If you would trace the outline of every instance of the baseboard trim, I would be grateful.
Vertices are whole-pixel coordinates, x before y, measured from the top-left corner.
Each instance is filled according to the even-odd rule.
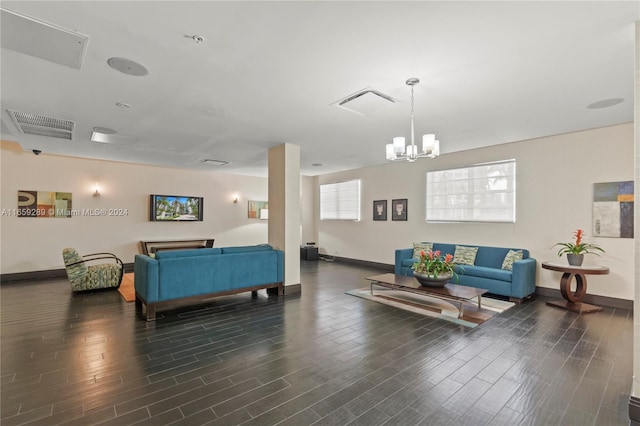
[[[640,423],[640,397],[632,396],[630,396],[629,405],[629,417],[631,421],[635,422]]]
[[[585,296],[583,301],[586,303],[614,308],[633,310],[635,301],[604,296],[587,294]],[[563,299],[562,295],[559,289],[555,289],[543,287],[536,287],[536,294],[542,296],[560,299]]]
[[[365,260],[326,255],[321,255],[319,256],[325,260],[334,261],[366,267],[383,270],[389,272],[394,272],[395,268],[394,265],[383,263],[369,261]]]
[[[299,284],[287,285],[284,286],[284,292],[285,296],[290,295],[301,295],[302,291],[302,286],[299,282]]]
[[[0,284],[8,284],[19,283],[25,281],[34,281],[50,279],[65,278],[67,277],[65,269],[53,269],[49,270],[33,271],[28,272],[4,274],[0,274]],[[133,272],[134,264],[132,263],[126,263],[123,265],[126,273]]]

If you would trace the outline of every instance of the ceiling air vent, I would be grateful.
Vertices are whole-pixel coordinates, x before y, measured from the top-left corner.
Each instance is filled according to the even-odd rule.
[[[372,89],[364,89],[332,104],[333,105],[346,110],[365,116],[373,114],[389,106],[393,105],[396,101],[389,96]]]
[[[200,161],[201,163],[214,166],[223,166],[229,164],[229,162],[228,161],[209,159],[204,159]]]
[[[54,118],[36,114],[19,112],[11,110],[7,110],[17,128],[23,133],[63,139],[72,140],[75,127],[75,122],[69,120]]]

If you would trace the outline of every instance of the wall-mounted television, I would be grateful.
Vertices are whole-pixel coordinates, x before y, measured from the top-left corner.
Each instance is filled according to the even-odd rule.
[[[149,221],[161,221],[165,222],[178,221],[203,221],[203,197],[184,196],[162,195],[150,194]]]

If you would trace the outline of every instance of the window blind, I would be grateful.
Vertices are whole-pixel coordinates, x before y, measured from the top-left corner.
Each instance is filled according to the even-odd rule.
[[[351,220],[360,221],[360,180],[352,180],[343,182],[320,185],[320,220]]]
[[[426,218],[428,222],[515,222],[515,205],[516,187],[515,183],[516,169],[515,159],[498,162],[483,164],[454,169],[428,172],[426,190]]]

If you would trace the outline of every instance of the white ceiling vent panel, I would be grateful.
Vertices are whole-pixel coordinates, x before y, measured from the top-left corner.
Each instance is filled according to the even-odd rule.
[[[7,110],[15,125],[22,133],[72,140],[75,127],[75,122],[69,120],[54,118],[36,114],[19,112],[11,110]]]
[[[79,70],[82,66],[89,38],[88,36],[25,16],[5,9],[0,9],[0,24],[1,28],[0,37],[2,47]]]
[[[373,114],[395,104],[395,100],[389,96],[374,90],[368,89],[364,89],[332,104],[333,105],[346,110],[365,116]]]

